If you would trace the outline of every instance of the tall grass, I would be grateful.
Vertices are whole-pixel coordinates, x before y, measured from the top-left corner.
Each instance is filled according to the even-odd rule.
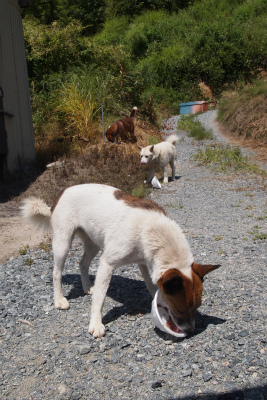
[[[82,87],[77,87],[73,81],[64,85],[60,93],[60,103],[56,110],[61,112],[63,116],[62,117],[67,123],[68,127],[68,131],[72,132],[73,137],[77,134],[78,139],[84,139],[89,140],[93,143],[97,135],[97,124],[95,119],[96,109],[96,101],[93,91],[85,93]]]

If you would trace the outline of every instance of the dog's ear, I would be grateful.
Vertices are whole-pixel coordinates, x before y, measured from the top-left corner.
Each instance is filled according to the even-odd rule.
[[[139,144],[138,147],[141,151],[142,149],[142,148]]]
[[[202,279],[205,275],[214,270],[220,267],[222,265],[203,265],[193,262],[192,265],[192,270]]]
[[[159,288],[165,293],[169,295],[172,295],[176,293],[183,288],[183,279],[178,270],[174,269],[173,269],[164,273],[160,279],[159,278],[158,284]]]
[[[150,148],[150,152],[153,153],[154,149],[154,145],[153,144]]]

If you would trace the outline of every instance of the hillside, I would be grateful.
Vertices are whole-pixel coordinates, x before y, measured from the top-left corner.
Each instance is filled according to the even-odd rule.
[[[265,74],[261,79],[255,81],[254,85],[248,85],[237,91],[230,91],[224,92],[220,101],[218,117],[224,134],[233,139],[231,140],[240,145],[246,146],[257,150],[258,156],[263,160],[267,160],[267,82]]]
[[[172,2],[154,1],[147,2],[101,1],[94,2],[72,1],[60,0],[56,2],[41,2],[24,11],[23,19],[30,83],[36,143],[48,141],[47,146],[64,139],[67,148],[62,150],[64,154],[70,155],[68,141],[85,134],[91,143],[95,142],[101,133],[101,101],[104,107],[105,127],[114,119],[128,114],[133,105],[137,105],[141,111],[140,117],[154,123],[171,114],[179,114],[179,102],[204,99],[209,100],[220,100],[224,91],[252,83],[259,74],[267,70],[267,4],[265,0],[226,0],[176,1]],[[56,157],[58,149],[49,152],[51,161]],[[203,84],[210,90],[205,93],[200,90]]]

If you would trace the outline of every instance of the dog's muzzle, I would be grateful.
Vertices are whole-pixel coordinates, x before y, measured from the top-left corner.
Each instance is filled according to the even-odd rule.
[[[191,317],[190,319],[186,320],[179,318],[172,314],[174,319],[174,320],[178,326],[182,331],[188,335],[190,335],[194,332],[195,328],[195,316]]]

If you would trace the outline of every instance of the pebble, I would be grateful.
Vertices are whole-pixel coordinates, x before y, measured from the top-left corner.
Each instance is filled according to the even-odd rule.
[[[177,180],[152,191],[150,197],[164,207],[170,217],[179,223],[187,237],[197,262],[221,264],[220,268],[205,277],[202,304],[196,315],[196,329],[194,335],[180,340],[160,331],[153,326],[150,318],[151,300],[138,269],[132,266],[120,268],[114,275],[102,310],[107,333],[103,339],[94,339],[88,332],[91,298],[83,294],[78,266],[82,253],[81,244],[75,240],[65,266],[63,280],[63,290],[70,303],[70,310],[56,310],[53,305],[52,268],[52,253],[39,249],[28,249],[25,255],[14,257],[0,267],[1,284],[0,295],[0,307],[1,327],[0,332],[1,398],[11,400],[123,399],[132,400],[141,399],[158,400],[197,399],[214,400],[231,399],[262,400],[267,399],[267,344],[266,333],[267,311],[267,240],[256,240],[252,231],[267,232],[266,180],[250,174],[236,174],[232,171],[218,172],[200,165],[193,160],[192,155],[200,148],[227,140],[219,134],[219,129],[214,120],[216,113],[212,111],[200,115],[201,122],[212,128],[215,136],[212,141],[196,142],[182,131],[177,132],[180,139],[177,145]],[[100,255],[95,258],[88,273],[93,281]],[[175,133],[179,117],[169,119],[170,134]],[[34,261],[32,265],[26,265],[29,258]]]

